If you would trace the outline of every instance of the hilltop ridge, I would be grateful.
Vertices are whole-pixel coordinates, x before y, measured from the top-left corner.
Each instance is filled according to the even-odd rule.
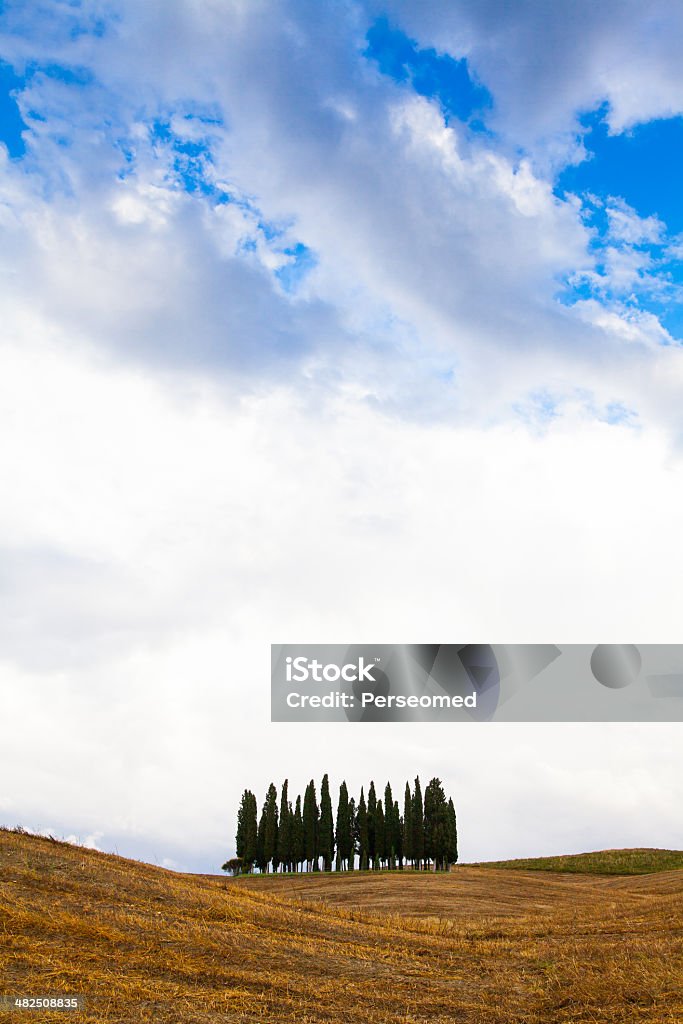
[[[603,878],[463,867],[450,874],[328,875],[321,880],[287,878],[237,879],[186,875],[32,835],[0,831],[0,982],[2,994],[84,994],[88,1003],[78,1024],[125,1022],[266,1022],[276,1024],[446,1024],[492,1024],[597,1021],[614,1024],[632,1020],[671,1021],[683,1018],[680,963],[683,922],[683,872],[672,871],[630,878]],[[41,1024],[64,1022],[64,1013],[42,1014]],[[36,1021],[35,1014],[17,1012],[10,1019]]]

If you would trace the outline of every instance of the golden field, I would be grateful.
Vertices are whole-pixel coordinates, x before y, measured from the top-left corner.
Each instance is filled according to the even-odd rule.
[[[18,1011],[6,1014],[7,1020],[98,1022],[280,1022],[354,1024],[503,1024],[683,1022],[683,870],[675,869],[628,876],[464,865],[445,875],[410,872],[229,878],[185,875],[29,835],[0,830],[0,994],[84,994],[88,999],[86,1011]],[[656,851],[639,851],[652,857],[652,865],[669,862]]]

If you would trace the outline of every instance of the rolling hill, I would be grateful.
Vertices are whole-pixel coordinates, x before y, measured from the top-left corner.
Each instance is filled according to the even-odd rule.
[[[636,848],[598,851],[572,855],[519,859],[486,863],[480,866],[516,870],[531,870],[606,875],[638,875],[683,868],[683,851],[676,851],[653,848]]]
[[[0,993],[31,995],[63,993],[86,995],[86,1011],[41,1013],[41,1023],[74,1019],[83,1024],[110,1022],[279,1022],[354,1024],[506,1024],[665,1022],[683,1021],[683,870],[669,870],[647,875],[607,877],[465,866],[447,875],[400,873],[229,879],[186,875],[29,835],[0,830]],[[16,1011],[6,1019],[37,1021],[33,1011]]]

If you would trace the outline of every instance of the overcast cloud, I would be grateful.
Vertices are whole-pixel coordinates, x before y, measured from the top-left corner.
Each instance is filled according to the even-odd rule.
[[[679,629],[682,357],[674,313],[680,306],[680,240],[667,209],[638,209],[605,178],[589,196],[558,187],[561,171],[590,157],[585,114],[598,111],[614,136],[682,113],[681,12],[676,4],[421,3],[91,2],[75,6],[6,3],[0,16],[0,58],[12,79],[6,98],[24,122],[21,138],[0,134],[0,362],[0,701],[9,730],[0,753],[0,821],[82,837],[102,848],[184,867],[214,869],[230,852],[240,790],[329,772],[334,783],[439,775],[457,800],[465,859],[627,845],[680,845],[680,726],[277,726],[269,724],[269,643],[295,641],[673,642]],[[467,118],[453,115],[437,82],[456,67],[490,102]],[[434,71],[433,91],[369,46],[375,25]]]

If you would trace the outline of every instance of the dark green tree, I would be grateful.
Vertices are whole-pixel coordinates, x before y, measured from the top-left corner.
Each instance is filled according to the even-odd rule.
[[[425,790],[424,812],[425,856],[428,861],[434,860],[436,870],[446,870],[448,865],[449,836],[448,821],[448,806],[441,781],[435,777],[430,782]]]
[[[428,868],[431,864],[433,853],[432,843],[433,835],[433,793],[429,783],[425,789],[424,800],[424,823],[423,827],[424,835],[424,858]]]
[[[330,796],[328,775],[325,774],[322,781],[321,788],[320,820],[318,853],[323,858],[323,871],[331,871],[334,857],[334,823],[332,805]]]
[[[257,836],[258,832],[257,815],[257,803],[255,795],[249,790],[245,790],[243,794],[238,812],[236,843],[236,853],[242,864],[242,872],[250,872],[256,860],[257,854]]]
[[[458,859],[457,821],[453,800],[446,797],[441,779],[431,778],[423,798],[419,776],[415,778],[414,789],[406,782],[402,815],[398,801],[393,799],[391,783],[387,782],[382,799],[378,801],[374,781],[370,783],[367,800],[362,787],[358,804],[349,797],[346,781],[341,783],[335,817],[330,797],[329,775],[322,778],[320,807],[317,801],[315,782],[311,779],[302,798],[297,796],[294,809],[289,798],[287,778],[283,782],[279,803],[274,783],[269,786],[259,819],[255,794],[246,788],[243,792],[237,814],[236,853],[231,869],[248,872],[256,868],[263,872],[282,870],[321,870],[331,871],[334,861],[338,870],[354,870],[356,854],[360,870],[387,868],[391,870],[411,862],[418,871],[433,865],[437,871],[445,870]]]
[[[404,805],[403,826],[402,830],[403,838],[403,855],[406,860],[412,863],[413,859],[413,844],[412,821],[412,797],[410,787],[408,782],[406,782],[404,801]]]
[[[379,863],[379,867],[384,867],[386,860],[386,826],[384,810],[381,799],[377,801],[375,819],[376,843],[376,859]]]
[[[377,866],[376,818],[377,806],[377,799],[374,785],[374,781],[371,781],[369,789],[367,807],[368,857],[369,866],[374,870]]]
[[[281,794],[279,818],[279,824],[277,844],[277,858],[284,871],[291,870],[291,806],[288,799],[288,780],[286,779],[283,784]]]
[[[457,864],[458,856],[457,822],[455,810],[452,798],[449,798],[448,805],[448,864]]]
[[[363,788],[361,788],[357,817],[357,841],[359,860],[359,870],[368,870],[369,860],[368,817]]]
[[[237,816],[237,825],[235,841],[236,843],[236,853],[238,858],[243,859],[245,846],[246,832],[247,809],[249,804],[250,791],[245,789],[242,796]]]
[[[266,872],[269,861],[265,855],[266,813],[266,804],[264,803],[259,821],[257,835],[257,852],[255,862],[260,872]]]
[[[348,870],[355,870],[355,857],[357,850],[358,831],[357,826],[357,815],[355,803],[355,798],[349,799],[348,821],[349,835],[350,839],[349,844],[349,849]]]
[[[277,792],[275,786],[271,783],[268,789],[264,809],[265,817],[263,839],[263,853],[266,864],[266,872],[272,862],[273,869],[277,869],[278,829],[278,819]]]
[[[419,775],[415,780],[415,784],[412,805],[412,849],[413,861],[416,869],[420,870],[423,866],[424,852],[424,810]]]
[[[294,870],[299,872],[302,868],[305,855],[304,848],[304,834],[302,813],[301,806],[301,797],[297,794],[292,823],[292,858],[294,866]]]
[[[395,837],[395,855],[399,869],[403,870],[403,862],[404,858],[403,847],[403,820],[401,816],[398,801],[395,800],[393,810],[393,833]]]
[[[393,796],[390,783],[386,783],[384,797],[385,832],[384,849],[385,859],[389,868],[393,869],[395,865],[397,838],[394,833],[394,822],[393,811],[394,805]]]
[[[336,833],[337,865],[338,869],[348,869],[351,856],[352,841],[351,822],[349,814],[349,805],[348,790],[344,780],[340,787],[336,821]]]
[[[305,790],[303,810],[303,827],[304,857],[306,861],[306,871],[319,870],[318,834],[319,828],[319,812],[314,780],[311,780]]]

